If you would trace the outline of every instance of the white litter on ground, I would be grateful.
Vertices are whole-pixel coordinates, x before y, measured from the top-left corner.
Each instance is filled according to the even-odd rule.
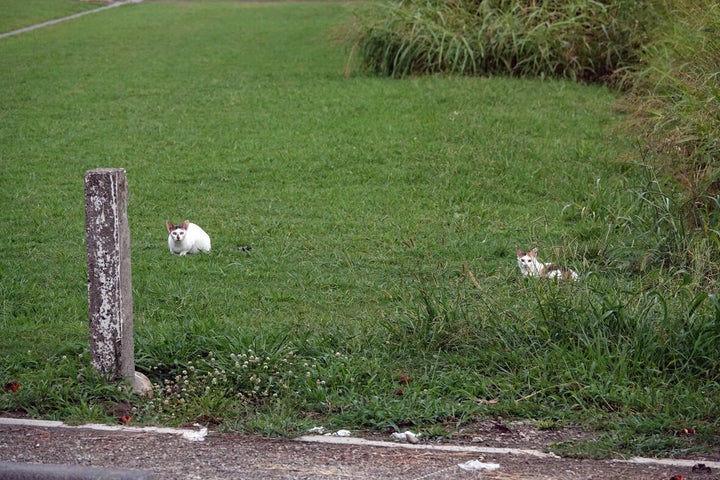
[[[0,418],[0,425],[19,425],[39,427],[52,427],[86,429],[105,431],[130,432],[145,432],[180,435],[185,439],[189,441],[203,441],[208,433],[207,427],[203,427],[197,430],[147,426],[149,427],[138,427],[114,425],[94,424],[85,424],[76,426],[68,425],[59,421],[51,421],[24,419],[5,418]]]
[[[406,441],[412,444],[417,444],[419,441],[418,437],[421,435],[416,434],[408,430],[404,432],[395,432],[390,435],[394,440],[403,442]]]
[[[351,431],[343,429],[339,430],[335,432],[327,433],[325,427],[321,426],[316,426],[308,430],[308,433],[327,436],[342,437],[351,437]]]
[[[500,464],[495,463],[491,463],[481,462],[477,460],[470,460],[472,461],[465,462],[457,465],[462,469],[466,471],[491,470],[496,470],[500,468]]]

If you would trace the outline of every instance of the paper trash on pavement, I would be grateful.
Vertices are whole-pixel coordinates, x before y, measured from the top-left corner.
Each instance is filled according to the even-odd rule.
[[[415,434],[409,430],[401,433],[399,432],[392,433],[391,436],[394,440],[401,441],[406,441],[410,443],[415,444],[419,442],[419,434]]]
[[[462,469],[467,471],[490,470],[496,470],[500,468],[500,465],[496,463],[489,463],[481,462],[477,460],[470,460],[472,461],[465,462],[457,465]]]
[[[317,426],[308,430],[308,434],[309,433],[327,436],[350,437],[352,433],[348,430],[342,429],[335,432],[327,433],[325,427],[321,426]]]

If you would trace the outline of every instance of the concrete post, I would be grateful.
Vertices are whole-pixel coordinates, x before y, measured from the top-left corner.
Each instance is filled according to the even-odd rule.
[[[91,364],[102,374],[113,380],[127,379],[134,382],[135,369],[134,358],[131,270],[130,251],[130,235],[127,214],[127,183],[124,169],[96,169],[85,172],[85,196],[88,284]]]

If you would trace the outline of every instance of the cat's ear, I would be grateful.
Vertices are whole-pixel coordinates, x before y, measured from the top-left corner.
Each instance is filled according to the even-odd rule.
[[[189,220],[185,220],[182,225],[182,227],[184,230],[188,230],[189,226]]]
[[[529,252],[529,256],[533,258],[535,258],[537,256],[538,248],[536,247]]]
[[[166,225],[168,232],[172,232],[174,229],[175,228],[172,222],[168,221],[167,220]]]
[[[519,248],[516,249],[517,257],[520,258],[524,256],[525,256],[525,252]]]

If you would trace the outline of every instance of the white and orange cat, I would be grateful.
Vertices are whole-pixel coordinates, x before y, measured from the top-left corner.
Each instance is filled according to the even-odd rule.
[[[576,272],[565,266],[552,263],[543,263],[537,260],[537,256],[538,248],[533,248],[529,253],[517,248],[517,257],[518,265],[523,276],[532,276],[537,277],[577,281],[578,275]]]

